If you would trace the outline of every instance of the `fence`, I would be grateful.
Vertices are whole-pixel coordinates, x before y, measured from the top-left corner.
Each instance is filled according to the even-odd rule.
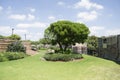
[[[116,36],[112,36],[101,38],[98,39],[98,51],[99,53],[98,52],[99,57],[100,57],[112,60],[119,61],[120,61],[120,35],[114,35]]]

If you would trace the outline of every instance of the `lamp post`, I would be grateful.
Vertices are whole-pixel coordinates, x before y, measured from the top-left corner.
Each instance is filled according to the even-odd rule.
[[[26,33],[25,35],[25,41],[26,39]]]
[[[14,32],[14,28],[12,28],[12,36]]]

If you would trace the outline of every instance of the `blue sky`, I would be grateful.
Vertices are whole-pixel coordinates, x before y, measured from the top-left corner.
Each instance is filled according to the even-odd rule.
[[[48,27],[50,23],[60,20],[68,20],[76,22],[84,23],[89,28],[91,32],[90,35],[102,36],[106,36],[120,34],[120,0],[0,0],[0,34],[6,36],[7,36],[11,35],[12,29],[13,27],[14,29],[14,33],[20,35],[24,41],[24,37],[25,33],[27,35],[27,39],[34,40],[38,40],[44,36],[44,30]]]

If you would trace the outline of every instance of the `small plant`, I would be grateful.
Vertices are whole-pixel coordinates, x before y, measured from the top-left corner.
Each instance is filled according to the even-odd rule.
[[[24,52],[25,54],[26,50],[26,49],[20,41],[15,41],[17,42],[14,42],[9,45],[8,44],[7,52]]]

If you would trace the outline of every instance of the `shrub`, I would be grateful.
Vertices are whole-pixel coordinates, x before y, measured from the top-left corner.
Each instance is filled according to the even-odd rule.
[[[14,60],[21,59],[27,56],[25,53],[19,52],[20,53],[16,52],[1,52],[0,55],[0,62],[11,60]]]
[[[7,51],[8,52],[24,52],[25,54],[26,50],[26,49],[20,41],[15,41],[17,42],[14,42],[9,45],[8,44]]]
[[[57,54],[53,53],[55,54],[45,54],[44,57],[47,61],[70,61],[75,59],[79,59],[83,58],[81,54],[63,54],[59,53]]]
[[[7,61],[8,61],[7,57],[5,57],[3,53],[0,53],[0,62]]]
[[[25,53],[12,52],[8,52],[6,55],[6,57],[10,60],[15,60],[24,58],[26,55]]]

